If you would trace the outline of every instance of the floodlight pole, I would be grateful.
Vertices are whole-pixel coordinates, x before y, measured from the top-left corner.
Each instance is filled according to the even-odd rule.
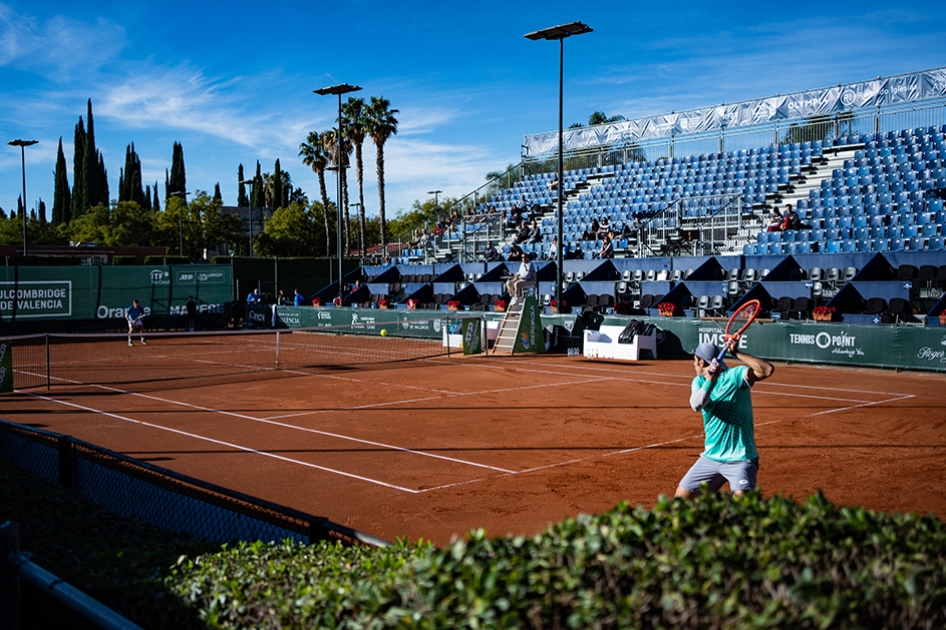
[[[27,140],[18,139],[8,142],[8,145],[21,147],[21,162],[22,184],[22,201],[23,215],[22,219],[23,235],[23,254],[24,258],[28,255],[27,234],[27,204],[26,191],[25,168],[25,147],[37,144],[38,140]]]
[[[343,296],[343,256],[342,249],[343,245],[342,234],[342,176],[343,162],[345,158],[344,151],[344,142],[341,98],[343,94],[360,91],[362,87],[346,84],[341,84],[315,90],[316,94],[323,95],[336,94],[338,98],[338,129],[336,141],[337,189],[337,246],[339,261],[339,305]]]
[[[559,67],[559,117],[558,140],[558,178],[557,182],[558,196],[558,211],[556,260],[557,264],[556,277],[556,302],[561,309],[562,301],[563,269],[564,259],[564,169],[563,146],[563,83],[564,39],[572,36],[593,32],[592,28],[579,21],[571,23],[540,30],[524,35],[529,40],[558,40],[560,44]]]
[[[432,191],[428,191],[428,194],[433,194],[435,197],[435,211],[439,211],[439,194],[443,192],[444,191],[438,190],[434,190]]]

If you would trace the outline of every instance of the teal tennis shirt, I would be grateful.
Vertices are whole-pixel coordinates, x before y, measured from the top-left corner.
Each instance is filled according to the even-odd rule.
[[[725,370],[720,374],[710,395],[710,399],[701,410],[704,422],[705,444],[703,455],[709,459],[720,462],[729,462],[749,460],[758,457],[754,436],[754,421],[750,390],[750,384],[745,380],[749,367],[739,366]],[[696,376],[692,383],[692,389],[702,389],[709,386],[709,380],[702,376]]]

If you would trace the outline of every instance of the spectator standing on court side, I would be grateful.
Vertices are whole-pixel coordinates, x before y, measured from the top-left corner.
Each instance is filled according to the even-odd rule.
[[[702,412],[704,425],[705,441],[704,451],[680,482],[675,494],[675,498],[686,498],[700,494],[700,485],[707,482],[711,491],[718,491],[728,480],[732,494],[740,497],[744,491],[755,489],[759,462],[759,458],[754,438],[754,422],[750,388],[756,382],[769,378],[774,372],[774,366],[765,360],[737,351],[738,339],[732,339],[727,342],[727,351],[745,365],[729,368],[723,362],[717,363],[719,348],[713,343],[702,343],[695,349],[693,364],[696,375],[691,386],[690,406],[693,410]]]
[[[140,336],[141,345],[147,345],[144,335],[144,327],[141,318],[145,315],[145,311],[141,306],[139,300],[135,299],[132,305],[126,309],[126,318],[129,327],[128,336],[128,346],[133,347],[132,336],[134,331],[137,330]]]
[[[294,306],[298,307],[303,306],[305,302],[305,299],[297,287],[294,291]]]
[[[254,288],[252,292],[248,294],[246,302],[249,305],[256,305],[260,304],[261,299],[260,294],[258,288]]]
[[[194,332],[195,328],[197,305],[193,297],[194,296],[189,296],[188,300],[186,304],[186,311],[188,319],[188,326],[190,332]]]

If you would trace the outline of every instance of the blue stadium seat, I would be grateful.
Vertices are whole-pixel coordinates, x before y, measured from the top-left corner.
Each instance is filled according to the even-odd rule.
[[[932,251],[943,251],[946,247],[946,242],[944,242],[944,236],[937,236],[929,238],[929,249]]]

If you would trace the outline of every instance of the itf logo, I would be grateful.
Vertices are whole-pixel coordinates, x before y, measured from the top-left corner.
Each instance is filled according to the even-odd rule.
[[[150,272],[151,282],[152,285],[166,285],[170,284],[170,272],[156,269]]]

